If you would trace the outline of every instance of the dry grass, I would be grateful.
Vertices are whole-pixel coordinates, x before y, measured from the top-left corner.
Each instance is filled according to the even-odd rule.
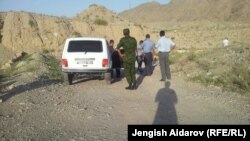
[[[202,50],[204,51],[191,50],[190,49],[188,53],[182,54],[175,52],[171,57],[172,62],[175,62],[173,66],[175,71],[181,72],[185,74],[188,78],[190,80],[204,84],[208,86],[211,85],[222,87],[225,90],[237,92],[243,94],[250,94],[250,68],[249,64],[250,60],[250,45],[247,44],[237,43],[228,48],[217,48]]]
[[[22,58],[16,62],[8,69],[4,71],[2,70],[0,70],[0,82],[3,82],[7,80],[13,76],[20,75],[24,75],[27,73],[32,74],[32,76],[36,77],[40,77],[45,76],[50,79],[57,80],[61,80],[62,76],[61,70],[60,63],[56,58],[48,54],[44,54],[34,53],[36,54],[32,54],[26,55]]]

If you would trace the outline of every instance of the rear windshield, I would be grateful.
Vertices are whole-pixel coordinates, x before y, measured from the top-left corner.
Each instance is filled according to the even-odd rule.
[[[102,42],[100,41],[70,41],[69,43],[68,52],[102,52],[103,50],[102,46]]]

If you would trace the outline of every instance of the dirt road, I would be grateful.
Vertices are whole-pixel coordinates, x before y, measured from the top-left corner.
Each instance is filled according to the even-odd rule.
[[[78,82],[72,86],[68,86],[55,82],[39,81],[30,83],[16,87],[9,93],[5,94],[4,101],[0,103],[0,141],[42,141],[46,140],[61,141],[127,141],[127,125],[130,124],[245,124],[250,125],[250,99],[241,95],[222,91],[218,88],[211,87],[207,88],[200,85],[185,81],[179,76],[173,73],[173,78],[170,83],[166,83],[160,82],[159,67],[156,67],[153,75],[149,77],[138,77],[140,84],[137,90],[129,91],[124,89],[127,84],[125,79],[106,86],[104,81],[94,80]],[[3,99],[3,94],[0,95]]]

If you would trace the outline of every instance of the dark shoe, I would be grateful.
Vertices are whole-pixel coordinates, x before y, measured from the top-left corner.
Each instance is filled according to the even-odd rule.
[[[132,90],[133,89],[132,84],[128,84],[130,85],[124,89],[128,89],[126,90]]]
[[[125,89],[129,90],[133,90],[133,87],[131,86],[126,87]]]
[[[137,83],[135,81],[132,86],[132,89],[135,89],[133,90],[137,89]]]
[[[116,77],[115,82],[121,81],[122,79],[121,78],[117,78]]]
[[[159,80],[162,81],[166,81],[163,79]]]

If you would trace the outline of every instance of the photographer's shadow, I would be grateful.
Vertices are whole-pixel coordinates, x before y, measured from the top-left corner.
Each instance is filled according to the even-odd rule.
[[[155,125],[157,125],[162,124],[160,125],[178,124],[178,119],[175,107],[175,105],[177,102],[177,97],[175,91],[172,89],[170,89],[170,82],[165,82],[165,88],[160,89],[157,94],[155,101],[158,102],[158,107],[153,123]]]

